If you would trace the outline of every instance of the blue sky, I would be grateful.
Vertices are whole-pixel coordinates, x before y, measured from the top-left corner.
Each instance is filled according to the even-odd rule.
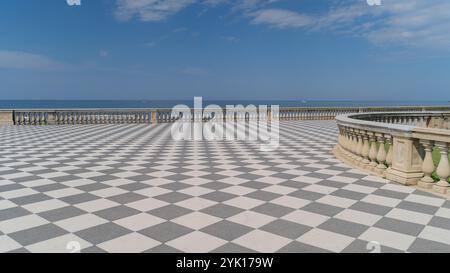
[[[370,6],[363,0],[112,0],[81,0],[81,6],[70,6],[63,0],[13,0],[0,2],[0,99],[191,99],[195,94],[210,99],[305,99],[378,100],[450,100],[450,0],[381,0],[381,6]]]

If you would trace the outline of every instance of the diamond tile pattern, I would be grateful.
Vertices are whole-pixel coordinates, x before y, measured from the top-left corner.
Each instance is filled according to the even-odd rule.
[[[375,241],[380,243],[382,252],[450,252],[450,201],[368,175],[341,163],[332,156],[331,151],[336,142],[337,128],[333,121],[281,121],[280,147],[274,152],[260,152],[258,143],[241,141],[173,141],[170,135],[170,124],[150,125],[113,125],[24,127],[0,126],[0,252],[70,252],[73,242],[79,245],[81,252],[369,252],[368,242]]]

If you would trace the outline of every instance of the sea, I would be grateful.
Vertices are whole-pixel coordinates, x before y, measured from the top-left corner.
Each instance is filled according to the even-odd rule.
[[[193,100],[0,100],[0,109],[66,109],[89,108],[171,108],[177,105],[182,104],[193,108]],[[450,101],[424,101],[420,100],[412,101],[386,101],[328,100],[203,100],[203,107],[213,104],[223,107],[227,105],[264,105],[278,105],[281,107],[359,107],[382,106],[450,106]]]

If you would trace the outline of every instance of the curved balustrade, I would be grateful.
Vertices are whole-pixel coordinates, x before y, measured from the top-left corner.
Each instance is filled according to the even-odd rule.
[[[450,130],[447,129],[450,112],[424,112],[420,113],[410,112],[403,113],[386,113],[352,114],[343,115],[336,117],[339,129],[338,144],[334,150],[335,155],[346,163],[393,181],[409,185],[418,185],[423,188],[432,190],[436,192],[450,196],[450,185],[449,181],[450,171],[448,153],[450,142]]]

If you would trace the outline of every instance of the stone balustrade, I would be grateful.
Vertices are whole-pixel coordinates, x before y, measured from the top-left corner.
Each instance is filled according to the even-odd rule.
[[[339,129],[338,144],[333,151],[337,158],[353,166],[393,181],[407,185],[415,185],[442,194],[447,194],[450,198],[450,185],[448,181],[450,174],[450,169],[448,157],[448,153],[450,142],[450,131],[448,127],[448,119],[450,112],[438,112],[418,112],[350,114],[337,116],[336,119]]]
[[[173,116],[172,109],[166,108],[154,108],[152,109],[41,109],[32,109],[0,110],[0,124],[29,125],[56,125],[93,124],[108,124],[133,123],[137,124],[146,123],[162,123],[173,122],[181,118],[186,120],[188,117],[181,114]],[[220,118],[229,119],[233,117],[237,120],[252,120],[268,118],[269,116],[281,120],[331,120],[340,115],[353,113],[396,112],[416,112],[450,110],[448,106],[402,106],[398,107],[281,107],[277,113],[272,113],[269,106],[268,111],[259,113],[257,109],[246,108],[238,109],[231,113],[227,113],[225,109],[218,111]],[[192,110],[190,120],[204,120],[212,117],[212,113],[203,112],[200,110]],[[408,117],[393,115],[379,121],[397,124],[403,124]],[[413,124],[430,124],[435,121],[425,118],[423,115],[419,114],[416,119],[409,121]]]

